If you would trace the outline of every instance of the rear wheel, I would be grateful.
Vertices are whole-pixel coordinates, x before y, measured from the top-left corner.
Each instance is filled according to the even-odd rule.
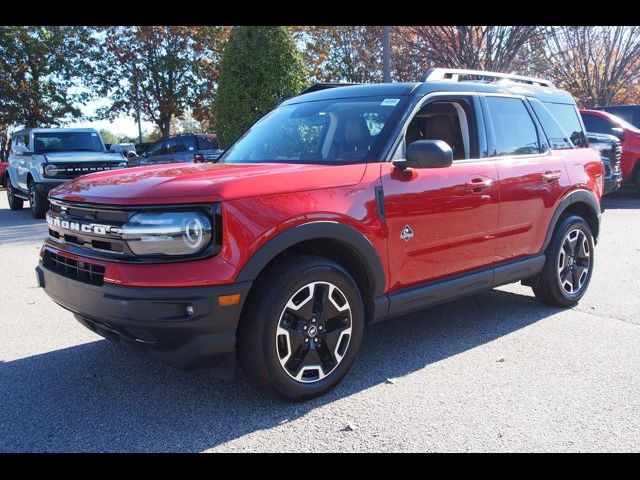
[[[11,210],[21,210],[24,204],[24,200],[16,196],[15,188],[13,187],[9,178],[7,178],[6,184],[8,204]]]
[[[551,242],[546,252],[546,261],[537,283],[533,288],[535,296],[544,303],[555,306],[564,307],[576,305],[585,293],[593,273],[594,247],[593,236],[589,226],[584,219],[578,216],[567,216],[557,227]]]
[[[38,190],[35,181],[30,181],[28,186],[29,190],[30,207],[33,217],[39,219],[44,217],[49,207],[49,204],[45,196],[42,195]]]
[[[238,358],[241,366],[251,382],[269,391],[275,392],[291,400],[300,401],[320,395],[336,386],[349,370],[355,358],[361,342],[364,326],[364,310],[359,290],[352,277],[337,263],[321,257],[301,255],[287,258],[276,263],[261,277],[252,290],[255,297],[249,299],[238,332]]]

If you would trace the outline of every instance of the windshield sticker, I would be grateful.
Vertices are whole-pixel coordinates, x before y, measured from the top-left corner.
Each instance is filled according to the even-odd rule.
[[[399,103],[399,99],[393,98],[387,98],[389,99],[384,99],[381,104],[381,106],[395,106]]]

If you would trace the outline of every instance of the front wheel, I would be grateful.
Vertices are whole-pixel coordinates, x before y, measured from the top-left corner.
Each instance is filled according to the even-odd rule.
[[[321,257],[301,255],[286,258],[271,266],[260,278],[252,290],[253,298],[249,298],[238,331],[238,356],[240,365],[251,382],[263,388],[295,401],[305,400],[322,394],[336,386],[347,373],[353,363],[361,343],[364,326],[364,311],[362,299],[356,284],[347,271],[335,262]]]
[[[7,177],[6,183],[7,197],[8,203],[11,210],[20,210],[23,208],[24,200],[16,196],[15,188],[12,185],[11,180]]]
[[[45,214],[49,207],[49,204],[47,198],[41,194],[38,190],[35,182],[31,181],[29,184],[29,191],[30,207],[33,217],[39,219],[44,218]]]
[[[535,296],[544,303],[554,306],[569,307],[578,303],[585,293],[591,278],[594,263],[594,242],[591,229],[584,219],[578,216],[569,216],[562,221],[555,230],[552,240],[546,252],[546,261],[537,283],[533,288]]]

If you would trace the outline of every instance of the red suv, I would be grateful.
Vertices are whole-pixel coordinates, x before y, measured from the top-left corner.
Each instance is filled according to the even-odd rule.
[[[541,302],[564,307],[574,305],[585,293],[593,271],[594,247],[599,231],[603,169],[598,153],[589,147],[573,98],[544,80],[473,71],[437,69],[427,73],[423,82],[320,88],[284,102],[259,121],[225,151],[217,164],[180,164],[132,168],[124,172],[91,174],[65,183],[50,193],[49,232],[37,271],[39,284],[55,302],[75,313],[81,323],[101,335],[138,347],[155,359],[181,367],[218,365],[220,375],[231,375],[237,359],[252,382],[296,401],[315,396],[333,388],[352,367],[367,325],[519,280],[532,287]]]
[[[607,112],[598,110],[580,110],[581,117],[588,132],[614,135],[621,139],[622,146],[621,167],[622,173],[622,183],[634,183],[640,192],[640,129],[617,116]]]

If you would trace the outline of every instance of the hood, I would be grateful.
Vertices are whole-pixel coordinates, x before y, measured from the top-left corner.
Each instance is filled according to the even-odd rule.
[[[51,152],[43,154],[49,163],[66,162],[79,162],[77,163],[94,161],[97,162],[120,162],[125,161],[120,153],[101,152],[91,152],[83,151],[81,152]]]
[[[127,205],[150,205],[184,203],[200,203],[328,188],[355,185],[362,179],[366,168],[365,164],[335,166],[319,165],[279,164],[227,164],[208,163],[204,164],[176,164],[147,166],[90,174],[68,181],[49,192],[51,197],[68,201],[104,204]]]

